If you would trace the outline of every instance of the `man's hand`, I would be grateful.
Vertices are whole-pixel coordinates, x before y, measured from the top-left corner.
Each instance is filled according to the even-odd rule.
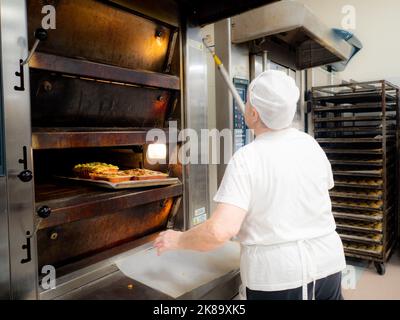
[[[154,247],[158,249],[157,250],[158,255],[160,255],[167,251],[180,249],[179,244],[179,240],[182,234],[182,232],[175,231],[171,230],[167,230],[169,231],[161,232],[157,238],[154,243]]]
[[[204,252],[214,250],[228,241],[238,233],[246,215],[246,211],[236,206],[219,203],[216,210],[209,220],[185,232],[170,231],[161,232],[154,243],[154,247],[156,247],[159,255],[167,251],[180,249],[183,250],[192,250]]]

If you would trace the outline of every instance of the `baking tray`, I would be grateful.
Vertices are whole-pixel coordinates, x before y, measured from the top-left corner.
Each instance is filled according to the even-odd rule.
[[[366,112],[381,112],[382,110],[382,105],[379,103],[373,103],[371,104],[354,104],[327,106],[319,106],[314,108],[314,112],[355,112],[359,113]],[[395,111],[395,105],[393,104],[387,103],[386,106],[388,111]]]
[[[362,211],[373,212],[377,212],[381,213],[383,208],[383,206],[379,208],[364,207],[360,206],[350,205],[339,204],[333,201],[332,200],[332,205],[334,208],[347,209],[354,209]]]
[[[334,145],[329,145],[331,146],[321,146],[323,150],[327,153],[349,154],[364,155],[364,154],[371,155],[378,155],[383,156],[383,149],[381,148],[376,148],[368,146],[369,147],[359,148],[353,148],[355,147],[345,148]],[[392,154],[396,149],[395,143],[387,143],[386,146],[386,150],[387,154]]]
[[[383,95],[382,92],[376,91],[366,91],[364,92],[340,92],[335,95],[317,97],[313,96],[313,102],[315,103],[319,102],[320,103],[333,103],[337,104],[350,103],[381,103],[383,99]],[[386,102],[396,101],[396,96],[386,93]]]
[[[376,235],[376,239],[369,238],[365,236],[361,235],[349,234],[345,234],[341,233],[338,229],[338,233],[342,240],[346,241],[359,243],[363,244],[382,245],[383,243],[383,235],[381,234],[374,234],[375,237]]]
[[[99,180],[87,179],[72,177],[58,176],[54,176],[59,179],[80,182],[100,187],[114,190],[129,189],[140,188],[162,186],[175,184],[180,182],[178,178],[152,179],[154,180],[134,180],[123,182],[116,183],[112,183],[107,181]]]
[[[379,190],[383,190],[384,186],[383,179],[379,179],[383,181],[382,182],[381,184],[372,184],[364,183],[360,182],[363,181],[368,182],[370,179],[353,177],[346,177],[346,180],[338,179],[336,178],[334,182],[335,182],[335,187],[343,187],[361,189]],[[389,176],[387,182],[387,186],[386,193],[390,193],[395,186],[395,177],[393,176]],[[371,179],[373,181],[378,179]]]
[[[387,217],[390,213],[391,215],[391,210],[394,206],[394,202],[386,202],[386,210],[385,207],[385,201],[381,200],[384,204],[378,209],[367,207],[354,206],[344,205],[338,205],[334,203],[333,204],[332,203],[333,211],[340,213],[350,213],[355,215],[376,216],[383,217]]]
[[[358,184],[354,184],[343,182],[336,182],[335,180],[335,187],[347,187],[364,189],[377,190],[383,190],[383,185],[374,185]]]
[[[379,226],[381,227],[380,229],[366,226],[360,226],[345,224],[347,223],[336,222],[337,229],[343,230],[346,231],[353,231],[363,233],[367,233],[382,234],[383,232],[383,225]]]
[[[350,176],[369,177],[376,177],[381,178],[383,175],[383,171],[377,170],[351,170],[345,171],[333,170],[333,174],[337,176]]]
[[[331,197],[363,200],[371,200],[375,201],[380,200],[386,200],[388,204],[393,201],[393,196],[389,196],[392,191],[392,186],[388,187],[386,191],[381,188],[376,188],[378,187],[373,188],[363,187],[355,187],[352,185],[341,185],[335,182],[335,189],[330,190]],[[367,193],[378,192],[382,192],[382,194],[358,194],[356,191]],[[351,190],[342,190],[341,187],[351,188]]]
[[[330,194],[331,197],[342,198],[354,199],[367,200],[380,200],[384,197],[382,195],[378,196],[368,195],[359,194],[348,192],[339,192],[331,191]]]
[[[383,149],[345,149],[327,148],[323,148],[325,147],[321,148],[328,154],[358,154],[356,155],[363,154],[368,154],[374,155],[378,154],[379,155],[383,154]]]
[[[352,122],[357,121],[355,122],[374,121],[382,121],[384,117],[383,115],[373,115],[369,116],[348,116],[334,117],[314,118],[315,123],[332,122]],[[388,121],[397,119],[395,115],[386,115],[386,120]]]
[[[383,165],[383,160],[370,161],[364,160],[340,160],[338,159],[332,160],[331,159],[329,160],[332,165],[340,165],[359,166],[365,166],[378,167],[382,167]]]
[[[383,247],[381,246],[376,246],[377,247],[375,250],[375,246],[372,246],[371,245],[371,249],[358,249],[345,246],[344,245],[344,249],[346,256],[349,256],[359,258],[366,258],[363,256],[367,256],[379,258],[383,259]]]
[[[383,221],[383,214],[379,214],[373,215],[365,213],[364,214],[360,213],[342,212],[333,212],[333,214],[335,218],[352,220],[354,221],[373,222],[378,222]]]
[[[370,134],[377,134],[382,133],[383,129],[382,125],[376,126],[351,126],[347,125],[349,126],[331,127],[323,127],[315,128],[314,131],[318,133],[323,132],[364,132]],[[390,125],[389,123],[386,127],[388,132],[389,131],[395,131],[395,125]]]
[[[381,143],[384,137],[380,136],[379,137],[371,138],[360,138],[356,137],[342,138],[344,137],[336,138],[318,138],[316,139],[318,143],[333,143],[337,144],[350,143],[354,144],[355,143]],[[388,139],[391,136],[387,136]]]

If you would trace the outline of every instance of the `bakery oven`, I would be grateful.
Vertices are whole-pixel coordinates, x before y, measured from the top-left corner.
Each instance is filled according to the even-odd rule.
[[[149,168],[146,153],[148,146],[145,133],[154,128],[166,129],[172,119],[182,125],[182,111],[180,107],[180,52],[177,27],[143,17],[111,4],[92,1],[59,1],[55,6],[57,14],[57,29],[48,31],[48,38],[42,42],[29,63],[33,159],[35,176],[35,209],[39,215],[37,237],[37,254],[39,271],[45,264],[60,268],[117,245],[132,241],[165,228],[172,210],[182,210],[183,178],[181,165],[152,167],[180,180],[177,184],[147,188],[109,190],[78,181],[64,179],[75,176],[71,170],[78,164],[98,162],[110,164],[122,169]],[[30,46],[34,43],[35,30],[41,26],[41,1],[28,1],[28,30]]]
[[[177,154],[185,141],[178,141],[169,131],[187,128],[198,130],[207,127],[207,93],[205,53],[199,26],[271,1],[250,1],[238,5],[230,0],[210,7],[208,1],[160,1],[32,0],[24,1],[7,0],[1,2],[2,79],[4,118],[1,131],[0,186],[2,232],[1,261],[3,297],[43,299],[64,298],[145,298],[168,297],[138,282],[127,280],[113,262],[115,257],[139,248],[151,249],[151,242],[159,231],[169,228],[185,230],[208,218],[209,212],[208,204],[207,165],[170,163],[169,158]],[[96,163],[113,164],[121,176],[104,179],[85,179],[74,172],[74,166]],[[146,169],[165,176],[147,180],[134,178],[122,181],[123,170]],[[147,134],[153,129],[161,129],[168,138],[164,141],[150,140]],[[56,275],[56,288],[42,285],[51,275]],[[223,279],[236,286],[237,270]],[[200,294],[189,297],[205,297],[204,286]],[[124,183],[139,183],[128,188]],[[106,287],[106,295],[97,296]],[[215,297],[230,297],[213,293]],[[99,279],[106,279],[106,285]]]

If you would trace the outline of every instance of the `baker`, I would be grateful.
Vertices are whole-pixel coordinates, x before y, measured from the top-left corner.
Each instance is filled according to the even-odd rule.
[[[270,70],[259,75],[249,86],[249,97],[245,112],[246,125],[255,132],[255,141],[237,151],[229,163],[218,191],[214,199],[218,204],[210,219],[186,232],[170,231],[161,232],[155,243],[159,255],[169,250],[184,249],[188,250],[207,251],[215,249],[236,236],[241,244],[240,273],[243,287],[249,300],[299,300],[303,299],[334,300],[342,299],[341,286],[341,272],[345,267],[345,260],[342,242],[336,231],[329,193],[334,184],[331,166],[325,154],[317,142],[307,134],[291,127],[296,112],[299,92],[294,80],[282,72]]]

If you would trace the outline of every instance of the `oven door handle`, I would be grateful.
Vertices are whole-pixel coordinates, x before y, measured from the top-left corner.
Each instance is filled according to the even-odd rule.
[[[14,86],[14,90],[19,91],[25,91],[25,83],[24,66],[28,64],[33,56],[40,42],[43,41],[47,40],[48,34],[48,32],[42,28],[37,28],[34,34],[35,38],[35,42],[26,59],[22,60],[21,58],[19,61],[19,71],[15,71],[15,75],[20,78],[20,85],[18,86]]]
[[[44,29],[43,28],[40,28],[36,29],[34,34],[35,40],[34,44],[29,53],[27,58],[23,61],[20,62],[21,66],[23,66],[29,63],[33,56],[40,42],[43,41],[47,40],[48,36],[48,32]]]
[[[167,229],[173,229],[175,222],[175,218],[180,207],[182,199],[182,196],[179,196],[174,202],[170,215],[168,219],[167,225]]]

